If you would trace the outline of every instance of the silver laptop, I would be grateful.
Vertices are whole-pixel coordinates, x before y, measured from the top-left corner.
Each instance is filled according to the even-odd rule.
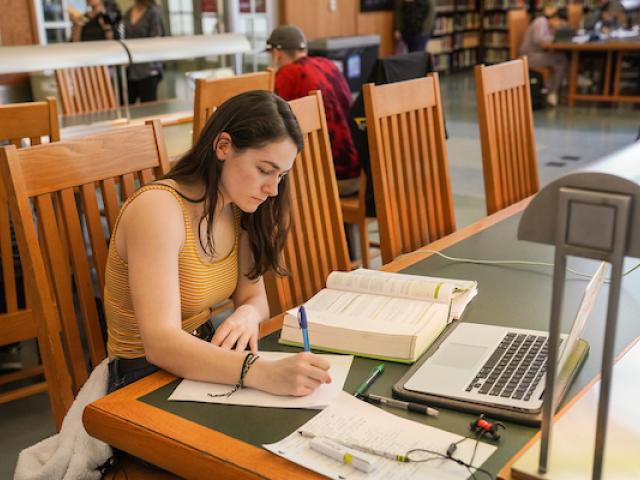
[[[431,399],[441,397],[453,400],[453,404],[470,403],[484,407],[489,406],[526,413],[541,412],[544,387],[547,350],[547,332],[464,322],[457,325],[429,358],[421,364],[400,389],[410,394],[424,394]],[[591,312],[604,278],[605,265],[603,262],[588,284],[569,333],[561,336],[558,373],[562,371],[576,346],[587,319]]]

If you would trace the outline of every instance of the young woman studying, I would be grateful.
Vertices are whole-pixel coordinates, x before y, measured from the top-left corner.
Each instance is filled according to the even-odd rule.
[[[269,268],[283,274],[280,255],[288,233],[290,204],[287,174],[304,142],[294,115],[285,101],[271,93],[255,91],[236,96],[224,103],[209,120],[196,143],[164,178],[139,190],[123,205],[112,236],[108,255],[104,301],[108,329],[109,391],[115,390],[160,368],[180,377],[203,381],[229,384],[231,388],[250,387],[281,395],[307,395],[323,383],[329,383],[328,362],[312,353],[301,353],[276,362],[260,359],[257,352],[259,323],[270,316],[262,276]],[[236,310],[218,328],[210,341],[204,341],[191,333],[208,320],[211,307],[231,296]]]

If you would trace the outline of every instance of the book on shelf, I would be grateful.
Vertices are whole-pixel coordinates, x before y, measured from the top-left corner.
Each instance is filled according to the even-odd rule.
[[[327,286],[304,304],[308,321],[308,331],[311,347],[315,349],[407,363],[415,362],[436,339],[449,323],[460,318],[466,306],[477,293],[477,283],[473,281],[459,280],[359,269],[351,272],[332,272],[327,279]],[[298,307],[285,313],[280,340],[282,344],[302,346],[302,337],[297,318]]]

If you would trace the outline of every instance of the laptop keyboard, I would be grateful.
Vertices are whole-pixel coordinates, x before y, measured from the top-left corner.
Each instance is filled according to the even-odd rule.
[[[517,400],[529,400],[543,376],[546,369],[547,347],[547,336],[519,334],[509,331],[504,337],[491,356],[477,373],[466,389],[467,392],[472,392],[493,397],[511,398]]]

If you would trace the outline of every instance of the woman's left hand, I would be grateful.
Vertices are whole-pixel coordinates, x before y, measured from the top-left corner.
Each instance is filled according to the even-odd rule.
[[[247,305],[242,305],[233,312],[216,330],[211,342],[213,344],[229,350],[244,351],[248,345],[252,353],[256,354],[258,349],[259,324],[260,320],[259,316],[255,309]]]

